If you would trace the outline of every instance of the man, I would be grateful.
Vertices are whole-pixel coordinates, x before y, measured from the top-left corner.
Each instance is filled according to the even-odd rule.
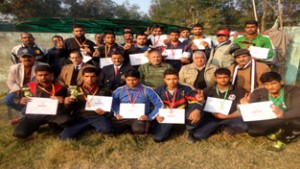
[[[174,57],[175,53],[176,52],[174,51],[179,49],[183,52],[187,52],[189,49],[188,45],[184,45],[186,44],[179,41],[179,31],[177,30],[172,30],[169,34],[169,41],[170,42],[166,43],[166,50],[171,50],[171,57]],[[180,69],[183,64],[186,64],[191,62],[191,59],[189,58],[185,58],[183,57],[179,60],[172,60],[167,58],[166,63],[168,63],[173,66],[173,68],[179,72]]]
[[[206,39],[206,38],[203,34],[203,25],[199,23],[195,23],[197,24],[194,24],[191,31],[193,34],[193,36],[189,43],[192,50],[194,52],[199,50],[204,52],[205,53],[207,58],[210,56],[211,48],[213,45],[213,43],[210,39],[210,42],[205,41]],[[201,44],[199,44],[197,45],[201,45],[205,48],[203,49],[199,49],[193,41],[194,40],[201,40]]]
[[[193,142],[192,134],[193,136],[193,131],[199,122],[201,117],[201,111],[202,107],[195,97],[195,94],[191,88],[187,86],[178,83],[179,79],[177,70],[171,69],[167,69],[164,73],[164,79],[165,85],[160,87],[156,89],[157,94],[159,95],[162,100],[164,104],[164,108],[172,110],[173,109],[185,109],[185,115],[186,127],[189,133],[189,142]],[[153,137],[154,141],[159,142],[166,140],[169,136],[172,128],[175,124],[169,124],[159,123],[164,120],[163,116],[157,115],[156,119],[158,123],[154,126]]]
[[[41,125],[49,123],[53,123],[57,125],[62,126],[69,120],[69,116],[63,111],[63,107],[64,99],[68,94],[67,89],[60,85],[52,83],[53,72],[50,66],[42,65],[44,66],[37,66],[35,70],[36,78],[36,82],[31,82],[29,85],[30,91],[34,97],[49,98],[58,100],[58,109],[56,115],[32,115],[26,114],[24,118],[22,118],[21,122],[15,127],[13,135],[18,138],[26,138],[33,134],[34,132],[38,130]],[[22,97],[20,104],[25,105],[30,101],[30,97]]]
[[[65,97],[64,104],[72,111],[72,115],[74,118],[64,129],[60,136],[61,139],[75,138],[83,131],[88,127],[93,127],[95,130],[97,132],[106,134],[111,132],[112,128],[111,123],[107,115],[110,112],[104,112],[100,107],[94,111],[85,110],[86,104],[88,104],[93,100],[87,100],[88,95],[95,96],[111,96],[109,90],[104,90],[100,89],[97,83],[98,79],[98,72],[96,68],[92,67],[85,67],[82,72],[82,77],[83,85],[78,86],[78,90],[83,94],[77,96],[76,98],[70,97]]]
[[[266,72],[269,72],[270,70],[269,66],[264,63],[258,62],[251,58],[251,56],[249,50],[245,49],[239,49],[235,51],[233,55],[235,60],[235,64],[230,66],[229,69],[231,72],[232,80],[232,84],[245,89],[248,92],[252,92],[255,88],[262,87],[263,85],[260,80],[259,80],[262,74]]]
[[[78,51],[82,52],[82,55],[91,56],[93,55],[95,43],[85,37],[85,31],[83,26],[82,25],[78,25],[74,24],[72,28],[72,32],[74,36],[73,38],[69,38],[65,40],[62,47],[58,47],[58,51],[61,56],[61,57],[65,57],[66,61],[65,64],[68,64],[72,62],[69,59],[68,61],[68,56],[70,56],[70,53],[74,51]]]
[[[208,87],[203,91],[204,98],[206,101],[208,97],[216,98],[226,100],[231,100],[232,102],[228,115],[221,114],[220,112],[203,112],[205,113],[200,124],[194,131],[194,137],[197,139],[206,139],[217,130],[222,127],[225,127],[224,132],[225,136],[230,136],[237,133],[245,132],[248,128],[246,123],[242,119],[238,110],[237,111],[237,106],[246,93],[247,92],[243,89],[236,87],[230,85],[230,71],[226,68],[220,68],[215,71],[214,75],[215,77],[216,85]],[[217,102],[213,105],[225,104],[225,103],[220,101],[221,103]]]
[[[40,65],[46,65],[46,63],[35,61],[35,53],[31,50],[25,47],[23,47],[18,50],[17,56],[19,60],[19,63],[12,65],[10,68],[7,81],[7,85],[10,91],[8,95],[4,98],[3,103],[7,106],[12,108],[18,111],[19,112],[21,112],[24,107],[25,106],[15,103],[14,99],[20,94],[20,90],[24,87],[28,87],[28,83],[31,82],[35,81],[35,68]],[[19,122],[20,118],[18,118],[11,121],[12,124]]]
[[[208,63],[211,64],[221,67],[229,68],[230,65],[233,64],[234,59],[232,55],[235,49],[236,50],[240,47],[237,45],[232,43],[230,39],[229,41],[230,35],[229,31],[225,29],[226,30],[218,30],[216,34],[218,45],[212,48],[209,58]]]
[[[164,27],[160,25],[154,25],[152,29],[146,29],[148,30],[144,32],[147,36],[148,34],[148,40],[146,44],[149,45],[151,45],[159,50],[161,49],[160,45],[158,43],[162,35],[163,35]]]
[[[61,57],[63,56],[59,54],[57,50],[58,49],[63,46],[63,39],[62,37],[58,35],[54,35],[52,38],[52,42],[54,46],[54,47],[48,50],[49,58],[49,64],[52,68],[54,72],[54,78],[57,79],[61,71],[63,65],[65,61],[65,57]]]
[[[115,133],[119,133],[128,127],[131,128],[131,131],[136,134],[143,134],[148,132],[150,121],[154,120],[157,114],[159,109],[162,108],[162,102],[158,95],[156,94],[154,90],[141,84],[140,81],[140,74],[137,70],[132,70],[125,74],[126,81],[126,85],[115,90],[112,96],[113,98],[112,109],[116,118],[114,130]],[[120,105],[121,103],[141,104],[145,104],[145,114],[136,119],[124,119],[120,114]],[[151,110],[151,106],[154,108]]]
[[[14,64],[19,63],[18,55],[17,55],[20,49],[23,48],[21,49],[27,48],[25,49],[32,50],[34,53],[34,55],[37,61],[43,62],[46,63],[48,62],[48,53],[46,49],[39,45],[35,43],[35,39],[31,33],[23,32],[21,34],[21,44],[14,47],[13,48],[11,52],[12,56],[11,55],[11,59]]]
[[[269,50],[268,56],[267,59],[272,59],[272,58],[274,54],[273,48],[270,40],[268,37],[264,36],[258,34],[258,22],[254,20],[249,20],[251,21],[246,21],[244,25],[244,29],[246,34],[239,37],[234,40],[234,43],[236,43],[242,48],[247,49],[251,46],[261,47],[264,48],[268,48]],[[255,57],[254,55],[253,57]]]
[[[111,59],[113,63],[114,64],[103,67],[101,72],[99,82],[100,80],[100,87],[113,91],[119,87],[125,85],[126,83],[125,84],[124,74],[133,68],[128,64],[124,63],[124,58],[122,54],[118,52],[116,52],[112,54]]]
[[[123,35],[124,43],[120,45],[124,47],[124,50],[128,50],[134,43],[134,37],[132,31],[130,29],[126,29],[123,31]]]
[[[187,43],[190,39],[190,29],[188,28],[181,28],[179,29],[180,33],[180,36],[179,41],[183,43],[187,44]]]
[[[96,41],[95,45],[99,47],[100,46],[104,45],[104,39],[103,34],[95,34],[95,43]]]
[[[209,86],[215,85],[213,80],[214,76],[214,73],[217,68],[216,66],[209,64],[206,63],[206,57],[204,52],[200,51],[197,51],[193,53],[193,63],[186,65],[182,67],[179,73],[179,82],[183,83],[188,85],[194,89],[199,90],[201,90]]]
[[[80,85],[82,81],[82,70],[86,67],[92,67],[92,65],[85,63],[83,63],[83,57],[81,53],[82,52],[74,51],[70,53],[70,55],[69,59],[70,59],[72,63],[64,66],[62,69],[60,74],[57,80],[57,83],[63,86],[67,87],[75,85]]]
[[[162,56],[160,52],[156,50],[152,50],[148,52],[148,55],[149,63],[146,63],[140,66],[138,70],[140,73],[140,75],[141,83],[148,86],[155,88],[159,87],[163,85],[164,85],[163,78],[163,72],[167,69],[169,69],[173,67],[171,65],[166,63],[162,63]]]
[[[277,117],[276,119],[248,122],[249,128],[248,133],[252,136],[266,136],[270,139],[276,141],[274,145],[268,148],[274,151],[279,151],[283,150],[287,143],[291,142],[295,137],[299,136],[300,130],[300,88],[295,86],[285,85],[279,74],[275,72],[268,72],[263,74],[260,78],[260,80],[263,84],[264,88],[254,90],[254,92],[247,96],[243,99],[242,103],[249,103],[268,101],[272,101],[273,103],[272,108]]]

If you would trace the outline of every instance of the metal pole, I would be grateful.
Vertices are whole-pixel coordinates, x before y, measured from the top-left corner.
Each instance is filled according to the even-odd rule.
[[[258,21],[256,9],[255,0],[252,0],[253,8],[254,12],[255,20]],[[260,33],[260,29],[258,27],[258,33]]]

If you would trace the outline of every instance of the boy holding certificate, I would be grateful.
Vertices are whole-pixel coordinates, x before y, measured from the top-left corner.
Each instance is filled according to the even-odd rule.
[[[26,114],[24,118],[22,118],[21,122],[15,127],[13,135],[18,138],[26,138],[33,134],[34,132],[38,130],[41,125],[46,124],[51,124],[64,125],[69,120],[69,116],[63,111],[63,107],[64,99],[68,94],[67,89],[60,85],[52,83],[53,73],[52,69],[46,65],[37,66],[35,70],[36,78],[36,82],[29,83],[29,90],[31,97],[25,96],[21,98],[20,104],[27,106],[26,110]],[[45,102],[41,102],[37,99],[44,99],[46,98],[50,99]],[[36,112],[37,109],[41,112]],[[54,107],[54,109],[50,108]]]
[[[166,85],[158,88],[157,87],[156,91],[163,101],[164,103],[164,107],[169,112],[169,115],[164,116],[161,114],[164,109],[160,109],[159,114],[156,119],[159,123],[154,126],[153,137],[154,141],[161,142],[165,140],[169,137],[171,130],[174,125],[175,121],[166,123],[164,122],[171,116],[179,116],[173,119],[177,121],[176,118],[182,118],[182,124],[186,123],[186,127],[189,132],[188,142],[195,142],[192,136],[193,130],[197,125],[200,120],[201,116],[201,112],[202,106],[197,100],[194,92],[190,87],[183,85],[179,84],[179,77],[177,71],[173,69],[167,69],[164,73],[164,81]],[[182,113],[185,111],[185,116],[180,116],[179,114],[181,109],[185,110]]]
[[[111,132],[111,125],[110,121],[107,116],[110,111],[110,105],[109,110],[105,110],[104,104],[111,104],[111,100],[106,103],[106,98],[97,96],[110,96],[110,90],[101,90],[98,85],[97,80],[98,82],[98,73],[95,67],[88,67],[82,70],[82,76],[83,84],[80,86],[78,86],[78,92],[79,92],[78,96],[74,95],[74,94],[68,97],[66,97],[64,102],[66,106],[71,111],[74,118],[62,132],[60,138],[62,139],[75,138],[83,131],[88,127],[93,127],[95,130],[97,132],[106,134]]]
[[[248,128],[246,123],[244,123],[237,109],[237,104],[239,104],[241,98],[245,95],[246,91],[243,89],[236,87],[230,85],[230,71],[226,68],[219,68],[214,72],[215,77],[216,85],[204,89],[203,94],[206,101],[204,109],[205,113],[201,123],[195,130],[194,137],[197,139],[205,139],[209,137],[212,133],[221,127],[225,127],[224,133],[226,137],[234,134],[247,131]]]
[[[267,72],[262,75],[260,79],[264,86],[264,88],[257,89],[250,95],[244,96],[243,103],[251,102],[250,103],[267,101],[271,101],[274,103],[271,107],[278,118],[269,120],[265,120],[249,122],[249,128],[248,133],[252,136],[259,136],[266,135],[270,139],[276,141],[274,145],[269,148],[270,150],[279,151],[283,150],[287,143],[291,142],[291,140],[300,135],[300,88],[295,86],[284,85],[280,75],[275,72]]]
[[[137,70],[132,70],[125,74],[126,81],[126,85],[118,88],[114,91],[113,96],[112,109],[116,118],[114,122],[115,126],[114,127],[114,133],[119,133],[127,128],[131,128],[131,131],[136,134],[142,134],[147,133],[150,123],[156,116],[160,108],[162,108],[162,102],[158,95],[156,94],[154,90],[141,84],[140,81],[140,74]]]

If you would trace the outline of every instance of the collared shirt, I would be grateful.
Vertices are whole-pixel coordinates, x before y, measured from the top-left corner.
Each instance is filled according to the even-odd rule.
[[[77,70],[80,70],[83,64],[83,62],[78,65],[74,65],[74,66],[75,71],[77,67]]]

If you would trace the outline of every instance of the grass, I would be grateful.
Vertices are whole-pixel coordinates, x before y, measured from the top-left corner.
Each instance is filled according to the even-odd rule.
[[[41,128],[38,133],[34,134],[32,139],[24,140],[17,139],[12,136],[13,126],[8,125],[8,116],[5,106],[0,106],[0,137],[0,169],[25,169],[29,168],[40,169],[122,169],[130,168],[135,169],[171,168],[208,169],[221,169],[225,168],[236,169],[279,169],[284,168],[293,169],[299,168],[300,164],[300,140],[289,145],[283,152],[277,153],[267,151],[266,148],[272,143],[263,137],[257,138],[253,138],[245,134],[238,134],[227,140],[223,138],[221,133],[213,136],[207,140],[201,141],[191,145],[185,143],[186,133],[179,131],[173,133],[171,139],[163,143],[154,143],[149,135],[141,136],[128,134],[124,134],[117,137],[106,137],[89,131],[78,140],[62,141],[58,140],[58,133],[51,133],[47,127]]]

